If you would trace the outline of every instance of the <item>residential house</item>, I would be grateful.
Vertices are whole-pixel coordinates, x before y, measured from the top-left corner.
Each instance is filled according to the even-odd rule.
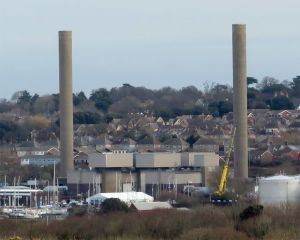
[[[290,130],[300,130],[300,120],[298,120],[294,122],[289,125],[288,128]]]
[[[187,142],[180,138],[174,137],[168,139],[162,143],[161,144],[161,149],[162,151],[173,152],[181,152],[185,151],[189,148],[189,144]]]
[[[165,125],[165,122],[162,117],[158,117],[156,121],[156,123],[160,126]]]
[[[196,100],[195,105],[198,106],[202,107],[205,106],[205,99],[200,98]]]
[[[88,158],[88,154],[84,152],[80,151],[81,152],[76,153],[74,157],[74,164],[78,166],[87,166],[89,165]]]
[[[184,132],[188,130],[188,129],[179,125],[165,125],[160,127],[158,133],[156,134],[161,135],[167,135],[172,136],[174,135],[179,136],[183,134]]]
[[[267,150],[263,150],[254,148],[253,149],[249,149],[249,158],[250,162],[257,162],[261,161],[261,155]]]
[[[107,128],[107,133],[111,135],[113,135],[117,133],[119,133],[123,131],[126,131],[128,129],[129,125],[129,123],[125,121],[127,120],[114,118],[108,125]]]
[[[274,157],[273,151],[272,153],[269,149],[265,151],[261,154],[261,161],[265,161],[263,162],[269,161],[271,161],[275,158]]]
[[[112,151],[119,150],[125,150],[127,152],[132,152],[136,151],[136,141],[135,141],[130,138],[124,137],[113,138],[110,150]]]
[[[207,138],[201,137],[193,144],[193,151],[196,152],[213,152],[218,153],[219,151],[219,145],[215,140],[211,138]]]
[[[279,96],[287,97],[288,99],[289,95],[288,90],[284,89],[283,89],[279,91],[275,91],[274,93],[274,97],[281,97]]]
[[[225,133],[224,135],[224,129],[222,127],[218,126],[216,127],[210,131],[207,135],[215,138],[219,138],[224,137]]]
[[[50,148],[47,152],[46,155],[50,155],[59,156],[60,154],[60,150],[58,148],[54,147]]]
[[[249,126],[254,126],[256,122],[256,119],[254,114],[250,112],[247,117],[248,125]]]
[[[292,116],[292,113],[291,112],[287,110],[284,110],[278,113],[278,117],[288,119]]]
[[[80,124],[77,128],[74,132],[74,135],[79,137],[90,136],[94,137],[100,135],[103,129],[103,126],[99,124]]]
[[[283,155],[283,157],[287,157],[289,159],[296,161],[300,161],[300,149],[296,149],[294,150],[293,150]]]
[[[272,120],[268,122],[265,126],[265,132],[268,134],[273,135],[277,135],[281,132],[279,130],[280,126],[278,120],[274,119],[272,119]]]
[[[205,116],[204,120],[207,121],[209,121],[215,118],[213,116],[209,114],[210,115]]]
[[[23,166],[29,165],[40,166],[53,166],[53,164],[57,165],[60,161],[60,156],[52,155],[24,155],[26,156],[22,156],[20,162],[22,167]]]
[[[1,145],[0,148],[0,155],[3,156],[10,156],[16,153],[16,150],[14,146],[10,144],[6,144],[8,145]]]
[[[287,144],[281,145],[278,149],[277,154],[282,157],[285,158],[293,160],[300,160],[300,146],[290,145],[286,143]]]
[[[174,125],[175,119],[171,118],[169,120],[165,122],[165,125],[172,126]]]
[[[250,162],[269,162],[277,158],[277,154],[276,154],[275,150],[272,149],[272,147],[270,147],[266,149],[249,149],[249,158]]]
[[[160,151],[161,144],[160,144],[159,140],[155,139],[157,138],[153,136],[145,136],[145,137],[137,142],[137,151],[140,152],[151,152]]]
[[[47,154],[47,153],[49,149],[49,147],[41,147],[37,148],[32,146],[33,147],[18,147],[16,148],[17,156],[20,157],[31,155],[39,155],[41,156]]]
[[[106,135],[102,135],[98,137],[97,138],[95,142],[95,144],[96,150],[100,152],[105,151],[105,149],[111,149],[112,147],[112,142],[109,138],[109,136],[105,134]]]
[[[175,125],[179,125],[183,127],[188,127],[188,122],[191,118],[192,120],[192,115],[184,115],[176,117],[174,124]]]
[[[155,123],[149,123],[146,128],[147,130],[148,128],[150,132],[155,132],[159,130],[159,126],[158,123],[154,122]]]
[[[257,134],[254,139],[255,140],[250,139],[249,143],[249,147],[255,147],[260,149],[264,149],[268,148],[270,142],[272,142],[271,139],[272,137],[269,135],[263,135],[259,134],[259,135]]]

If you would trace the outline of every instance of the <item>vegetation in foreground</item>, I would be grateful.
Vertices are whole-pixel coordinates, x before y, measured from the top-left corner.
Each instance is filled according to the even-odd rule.
[[[222,240],[247,239],[287,239],[291,240],[300,238],[299,223],[300,225],[300,206],[286,206],[278,208],[273,207],[266,208],[256,205],[250,207],[238,205],[231,207],[217,207],[209,205],[204,205],[191,210],[160,210],[145,212],[134,212],[136,211],[103,213],[97,216],[83,217],[73,217],[60,221],[54,221],[47,225],[44,221],[35,222],[31,221],[1,220],[0,225],[0,239],[121,239],[144,239],[149,240],[154,239],[201,240],[218,239]]]

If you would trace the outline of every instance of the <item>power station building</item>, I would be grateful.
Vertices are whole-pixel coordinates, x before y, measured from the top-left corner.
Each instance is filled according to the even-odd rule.
[[[157,152],[147,153],[93,153],[89,155],[89,159],[91,170],[76,170],[68,172],[68,189],[71,195],[83,194],[84,195],[90,194],[91,195],[100,192],[125,192],[133,190],[137,191],[141,191],[156,197],[163,191],[176,191],[181,192],[186,185],[205,186],[208,184],[208,177],[209,173],[219,167],[219,156],[214,153],[179,153]]]
[[[130,153],[123,152],[113,153],[94,153],[89,155],[89,161],[91,170],[74,170],[73,147],[73,111],[72,70],[72,32],[68,31],[59,31],[59,71],[60,93],[60,118],[61,168],[60,177],[67,177],[68,190],[72,194],[94,194],[98,192],[114,192],[127,191],[132,189],[145,192],[153,196],[158,195],[162,191],[176,188],[177,191],[181,191],[186,184],[192,184],[196,186],[207,185],[209,172],[219,166],[219,156],[214,153],[198,152],[200,153],[164,153],[160,152]],[[248,151],[247,116],[247,80],[246,57],[246,26],[242,24],[233,24],[232,29],[233,63],[233,81],[234,97],[233,101],[234,125],[236,128],[236,134],[234,142],[234,170],[235,177],[241,179],[248,178]]]

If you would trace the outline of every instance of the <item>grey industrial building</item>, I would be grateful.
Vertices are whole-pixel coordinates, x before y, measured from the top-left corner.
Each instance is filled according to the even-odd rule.
[[[198,153],[194,152],[176,153],[161,152],[129,153],[124,152],[118,153],[113,153],[93,153],[89,155],[89,161],[91,170],[79,170],[69,171],[67,176],[68,188],[71,195],[81,194],[85,195],[89,194],[91,195],[100,192],[118,192],[135,190],[145,192],[156,197],[163,191],[182,191],[185,185],[190,184],[197,186],[205,186],[209,183],[207,177],[209,173],[219,167],[219,155],[209,152]]]

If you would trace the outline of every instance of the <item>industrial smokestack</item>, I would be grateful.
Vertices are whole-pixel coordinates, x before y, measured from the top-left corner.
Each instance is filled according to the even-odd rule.
[[[235,178],[244,179],[248,178],[248,143],[247,120],[247,81],[246,46],[246,25],[242,24],[233,24],[232,29],[233,58],[233,103],[234,125],[236,127],[236,131],[234,143],[234,172]]]
[[[60,94],[60,99],[59,97],[60,105],[60,124],[61,160],[60,177],[67,177],[67,171],[74,169],[73,154],[73,105],[72,70],[72,31],[59,31],[59,72]]]

